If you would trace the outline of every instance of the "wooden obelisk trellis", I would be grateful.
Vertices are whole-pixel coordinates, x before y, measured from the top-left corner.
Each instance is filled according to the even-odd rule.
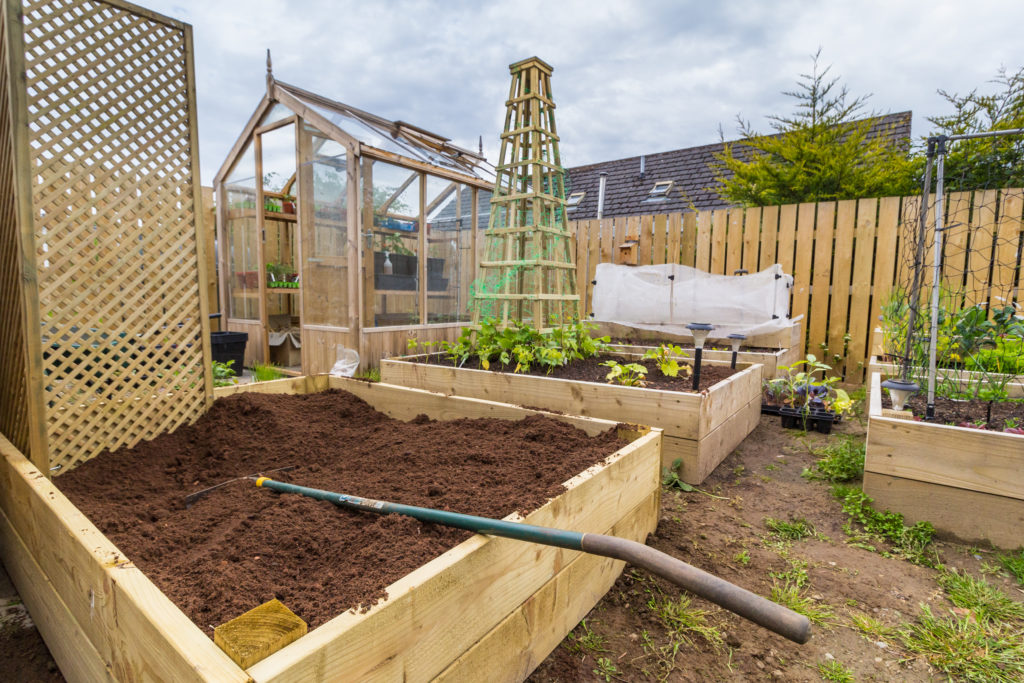
[[[550,81],[552,67],[535,57],[509,65],[512,78],[491,206],[485,256],[480,265],[481,277],[474,292],[474,324],[493,316],[503,324],[516,320],[544,329],[579,316],[579,306],[570,236],[566,226],[564,172],[560,162]]]

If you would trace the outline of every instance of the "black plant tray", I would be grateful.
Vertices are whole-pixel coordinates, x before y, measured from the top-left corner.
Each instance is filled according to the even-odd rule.
[[[833,424],[839,421],[839,416],[827,410],[812,408],[804,410],[787,407],[778,407],[782,428],[799,429],[806,431],[816,431],[820,433],[827,434],[831,432]]]

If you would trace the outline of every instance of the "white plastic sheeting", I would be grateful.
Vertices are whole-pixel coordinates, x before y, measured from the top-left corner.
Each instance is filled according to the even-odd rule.
[[[710,338],[723,338],[732,333],[748,335],[775,332],[789,326],[789,291],[793,283],[792,276],[784,274],[779,263],[756,274],[733,276],[710,274],[691,267],[672,264],[648,266],[631,266],[603,263],[597,265],[592,300],[592,311],[596,321],[622,324],[641,329],[666,332],[670,334],[687,335],[686,324],[693,322],[709,323],[715,326]]]

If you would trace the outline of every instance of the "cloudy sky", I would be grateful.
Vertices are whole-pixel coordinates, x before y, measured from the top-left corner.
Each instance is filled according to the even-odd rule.
[[[1024,4],[1021,0],[821,1],[521,0],[517,1],[413,0],[135,0],[145,6],[194,25],[202,178],[208,185],[265,89],[265,49],[272,49],[275,77],[391,119],[406,120],[474,149],[481,134],[488,159],[495,162],[510,78],[507,64],[535,55],[551,64],[563,163],[572,166],[717,142],[719,125],[733,138],[737,113],[767,131],[766,114],[790,112],[793,101],[783,95],[811,65],[811,55],[821,46],[822,60],[857,95],[872,93],[868,106],[876,112],[914,111],[914,136],[929,132],[925,117],[949,111],[936,89],[965,93],[976,87],[984,91],[1000,65],[1013,71],[1024,65],[1020,28],[1024,25]]]

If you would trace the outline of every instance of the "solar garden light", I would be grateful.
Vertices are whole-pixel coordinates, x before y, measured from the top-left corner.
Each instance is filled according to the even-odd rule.
[[[888,389],[893,409],[899,411],[903,411],[907,402],[912,395],[918,392],[920,388],[918,384],[909,380],[899,379],[887,379],[880,384],[882,388]]]
[[[694,370],[693,377],[692,390],[697,391],[699,387],[699,381],[703,348],[706,339],[713,326],[707,323],[689,323],[686,327],[691,333],[694,339],[695,351]]]
[[[730,369],[735,369],[739,350],[742,341],[746,339],[746,335],[734,333],[727,336],[730,341],[732,352]]]

